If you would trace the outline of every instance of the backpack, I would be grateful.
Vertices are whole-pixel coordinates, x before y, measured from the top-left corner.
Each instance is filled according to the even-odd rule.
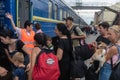
[[[71,78],[74,78],[72,79],[76,78],[80,78],[84,77],[87,71],[87,67],[83,60],[79,59],[75,59],[71,61],[71,67],[70,74]]]
[[[58,80],[59,76],[60,76],[60,72],[58,62],[58,58],[57,58],[55,54],[54,56],[54,51],[53,50],[43,49],[41,50],[43,51],[41,51],[36,59],[36,63],[33,70],[32,75],[33,80]]]
[[[94,53],[94,46],[93,48],[92,44],[83,44],[85,45],[77,46],[75,48],[75,54],[77,57],[81,57],[82,60],[86,60],[90,58],[90,56],[91,58]]]
[[[99,73],[94,72],[98,69],[99,65],[99,61],[94,61],[93,63],[88,69],[85,75],[85,80],[98,80],[99,76]]]
[[[75,54],[77,57],[81,57],[82,60],[86,60],[90,58],[90,56],[91,58],[94,53],[94,46],[93,48],[92,44],[88,44],[84,41],[86,40],[80,39],[80,46],[75,46]],[[71,30],[72,33],[74,31],[75,34],[78,35],[78,32],[76,30],[77,26],[74,26]]]

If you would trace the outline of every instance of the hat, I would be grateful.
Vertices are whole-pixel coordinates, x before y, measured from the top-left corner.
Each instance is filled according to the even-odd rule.
[[[66,21],[69,20],[73,21],[73,18],[72,17],[68,17],[65,19]]]

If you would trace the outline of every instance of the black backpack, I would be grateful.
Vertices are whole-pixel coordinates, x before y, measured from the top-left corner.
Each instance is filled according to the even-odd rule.
[[[77,46],[75,48],[75,54],[77,57],[81,57],[82,60],[86,60],[90,58],[90,56],[91,58],[94,53],[94,47],[90,44],[83,44],[85,45]]]
[[[98,80],[99,76],[99,73],[95,73],[96,69],[97,70],[99,66],[99,61],[94,61],[93,63],[88,69],[85,76],[85,80]]]

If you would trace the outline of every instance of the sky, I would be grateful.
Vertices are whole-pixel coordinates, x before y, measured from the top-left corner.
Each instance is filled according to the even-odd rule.
[[[120,0],[63,0],[68,4],[70,4],[70,6],[74,6],[76,3],[77,2],[81,2],[85,5],[108,5],[109,6],[115,4],[116,2],[120,2]],[[84,22],[87,22],[88,24],[92,23],[90,22],[94,20],[94,13],[99,11],[101,10],[75,10],[76,13],[82,18],[84,18],[82,19],[86,21]]]
[[[65,2],[70,3],[72,2],[74,5],[74,2],[84,2],[82,3],[87,2],[106,2],[112,4],[117,3],[115,2],[120,2],[120,0],[64,0]],[[72,4],[71,3],[71,5],[72,5]]]

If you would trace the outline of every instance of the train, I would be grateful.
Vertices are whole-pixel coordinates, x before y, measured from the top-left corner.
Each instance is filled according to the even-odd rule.
[[[28,20],[32,21],[34,23],[38,22],[39,23],[42,25],[42,29],[44,33],[52,37],[56,36],[54,32],[54,29],[57,23],[65,23],[64,19],[69,16],[69,17],[73,17],[74,21],[74,25],[77,25],[81,27],[84,26],[88,25],[87,24],[80,16],[76,14],[72,8],[62,0],[0,0],[0,29],[8,29],[13,30],[11,25],[10,20],[5,17],[5,13],[8,12],[13,15],[14,23],[15,21],[16,26],[21,27],[23,27],[25,21]]]

